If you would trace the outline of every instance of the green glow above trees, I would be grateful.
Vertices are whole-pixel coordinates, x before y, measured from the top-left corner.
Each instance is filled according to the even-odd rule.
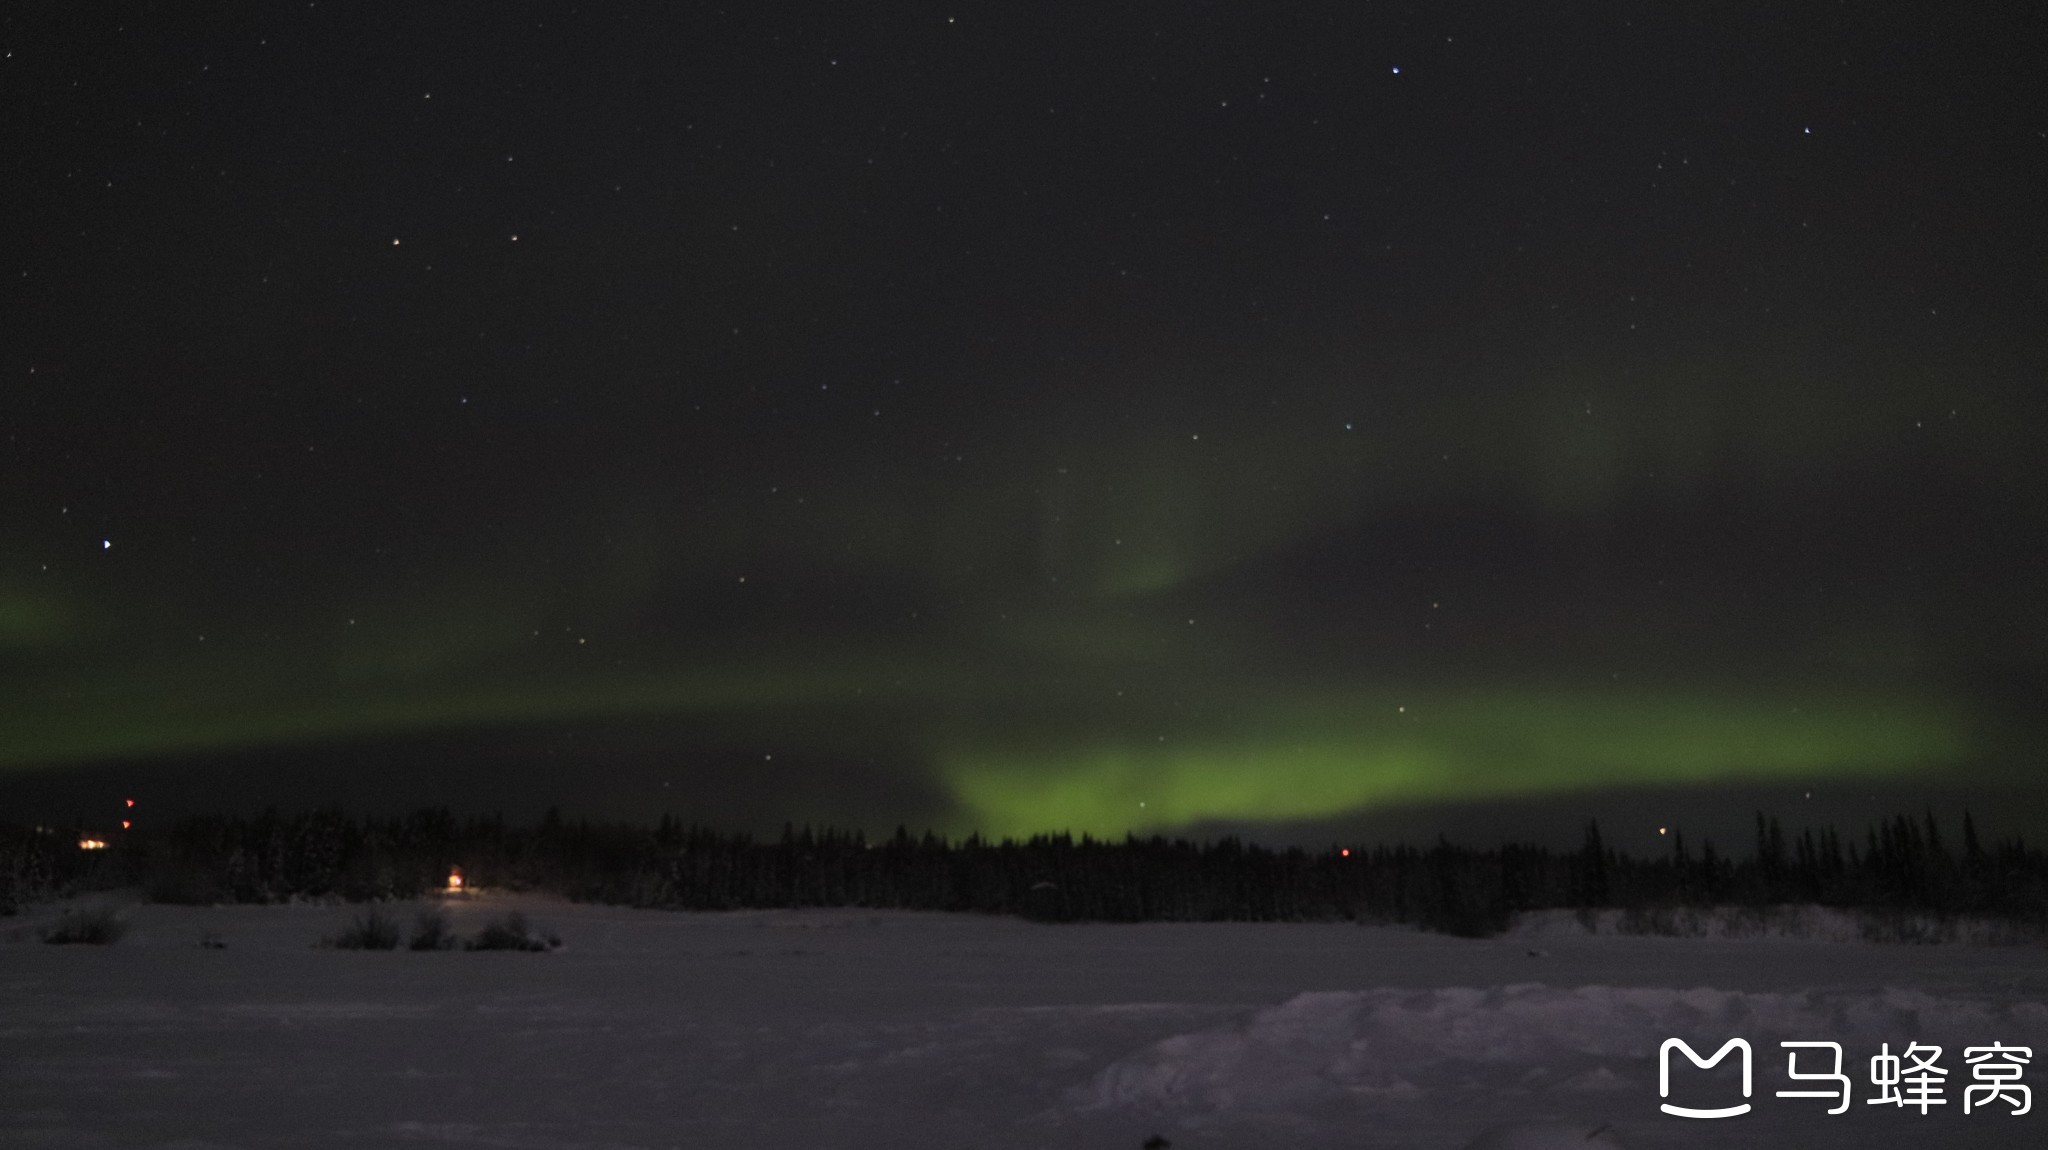
[[[1629,785],[1891,776],[1954,764],[1970,751],[1962,717],[1939,706],[1874,699],[1795,709],[1761,700],[1709,695],[1642,696],[1543,691],[1376,693],[1309,706],[1278,706],[1254,717],[1246,732],[1109,741],[1070,747],[1045,745],[1000,756],[963,749],[944,757],[944,779],[962,807],[958,829],[1013,836],[1057,829],[1103,836],[1174,829],[1207,820],[1284,820],[1333,816],[1389,804],[1577,791]]]

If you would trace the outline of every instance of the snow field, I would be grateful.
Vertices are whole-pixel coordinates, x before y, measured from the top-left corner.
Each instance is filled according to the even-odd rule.
[[[849,911],[678,914],[490,896],[450,904],[459,933],[513,908],[566,942],[556,953],[352,952],[316,948],[357,913],[348,906],[124,907],[129,933],[114,947],[43,946],[36,932],[59,907],[0,922],[0,1146],[214,1147],[443,1145],[530,1147],[1087,1147],[1133,1150],[1155,1135],[1177,1148],[1819,1146],[2011,1146],[2048,1142],[2048,1113],[1961,1115],[1962,1045],[2031,1045],[2048,1060],[2048,966],[2039,947],[1891,946],[1797,939],[1593,936],[1560,929],[1479,941],[1341,924],[1038,925],[997,918]],[[1755,1113],[1716,1123],[1658,1113],[1656,1050],[1665,1037],[1683,1037],[1703,1053],[1738,1035],[1756,1049]],[[1915,1041],[1944,1045],[1951,1103],[1929,1115],[1866,1104],[1868,1056]],[[1780,1040],[1841,1041],[1857,1094],[1851,1113],[1831,1119],[1823,1102],[1774,1098],[1786,1083]],[[1687,1087],[1735,1090],[1725,1064]]]

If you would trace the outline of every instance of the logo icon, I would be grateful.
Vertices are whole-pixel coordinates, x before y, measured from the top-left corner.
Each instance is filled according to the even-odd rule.
[[[1705,1060],[1688,1044],[1679,1038],[1669,1038],[1661,1045],[1659,1056],[1660,1098],[1670,1097],[1670,1056],[1674,1048],[1683,1052],[1697,1069],[1710,1069],[1717,1065],[1733,1051],[1739,1050],[1741,1055],[1742,1094],[1745,1099],[1752,1095],[1753,1079],[1753,1055],[1749,1043],[1740,1037],[1731,1039]],[[1723,1118],[1744,1115],[1752,1109],[1748,1101],[1733,1106],[1711,1109],[1683,1107],[1664,1102],[1659,1107],[1664,1113],[1687,1118]]]

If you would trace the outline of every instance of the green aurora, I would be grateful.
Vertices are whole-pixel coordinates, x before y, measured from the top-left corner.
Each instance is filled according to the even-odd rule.
[[[1808,785],[1820,780],[1887,778],[1950,766],[1969,754],[1967,725],[1941,707],[1871,700],[1810,710],[1722,696],[1621,697],[1603,693],[1536,690],[1524,692],[1371,692],[1314,706],[1281,705],[1247,730],[1186,738],[1048,747],[1002,756],[964,752],[943,758],[947,781],[967,813],[959,825],[999,835],[1023,835],[1054,828],[1103,836],[1162,831],[1222,820],[1282,822],[1333,816],[1425,801],[1465,801],[1652,784],[1666,786],[1770,779]]]
[[[929,773],[949,806],[914,814],[950,832],[1019,836],[1055,830],[1104,836],[1183,829],[1209,822],[1323,819],[1413,803],[1484,800],[1630,786],[1779,781],[1795,787],[1842,779],[1896,779],[1970,762],[1982,724],[1966,705],[1919,689],[1674,686],[1651,690],[1593,683],[1478,686],[1371,678],[1246,673],[1253,635],[1195,645],[1173,627],[1076,616],[1000,622],[970,644],[926,638],[893,652],[825,642],[791,643],[726,662],[628,671],[603,660],[564,671],[476,638],[471,620],[452,619],[440,658],[422,657],[416,634],[372,674],[359,647],[337,646],[327,678],[261,662],[254,651],[159,667],[126,683],[101,677],[44,697],[55,704],[0,713],[0,771],[34,772],[99,761],[310,746],[368,737],[657,717],[714,725],[727,740],[824,757],[847,745],[884,745],[906,758],[883,769]],[[591,654],[591,642],[562,635],[552,645]]]
[[[942,805],[901,814],[958,833],[1112,835],[1223,823],[1325,819],[1419,803],[1757,782],[1928,778],[1981,762],[1989,719],[1925,633],[1962,628],[1986,654],[2006,643],[1994,616],[1930,616],[1925,578],[1909,588],[1875,568],[1833,591],[1808,591],[1720,548],[1668,508],[1684,509],[1717,481],[1694,465],[1685,396],[1670,389],[1668,411],[1633,428],[1583,426],[1515,438],[1500,421],[1462,430],[1441,405],[1402,434],[1339,428],[1295,448],[1270,415],[1133,441],[1077,433],[993,449],[981,472],[937,488],[904,467],[861,490],[798,479],[747,496],[691,502],[643,486],[582,492],[582,503],[607,510],[537,520],[540,559],[511,549],[481,568],[450,555],[407,586],[345,569],[295,575],[293,595],[254,607],[200,580],[155,587],[151,568],[168,548],[147,537],[71,558],[68,579],[17,575],[0,589],[0,650],[15,689],[0,698],[0,770],[16,777],[102,763],[661,718],[679,732],[675,758],[691,758],[692,732],[823,757],[866,746],[893,760],[875,768],[912,778]],[[1738,481],[1799,491],[1799,454],[1790,445],[1751,456]],[[1450,472],[1414,444],[1454,436],[1486,463]],[[1836,467],[1878,474],[1893,461],[1873,443],[1829,448]],[[1796,512],[1768,529],[1789,556],[1824,520]],[[1629,555],[1661,548],[1672,558],[1647,569]]]

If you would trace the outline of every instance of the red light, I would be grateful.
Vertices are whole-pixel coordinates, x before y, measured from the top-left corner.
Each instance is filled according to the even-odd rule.
[[[131,825],[130,820],[123,819],[121,823],[122,829],[130,829]]]
[[[1349,857],[1351,852],[1347,847],[1340,850],[1341,857]]]
[[[134,799],[130,798],[124,800],[126,808],[132,808],[136,805]]]

